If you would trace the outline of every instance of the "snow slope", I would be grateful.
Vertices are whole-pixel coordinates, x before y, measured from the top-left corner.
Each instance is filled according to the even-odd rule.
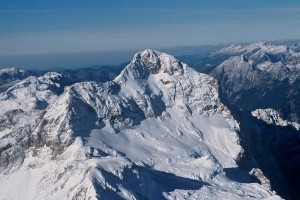
[[[59,86],[42,77],[47,86],[38,87],[33,96],[29,91],[14,93],[18,88],[8,90],[17,97],[44,100],[47,105],[34,128],[27,133],[27,144],[16,142],[15,135],[4,134],[1,139],[0,148],[0,170],[0,198],[7,199],[171,199],[281,199],[267,187],[253,182],[254,177],[239,168],[237,163],[243,156],[243,151],[238,134],[239,126],[225,106],[220,101],[217,82],[212,77],[197,72],[169,55],[151,50],[146,50],[136,54],[130,64],[112,81],[104,83],[89,82],[77,83],[66,88],[62,94],[54,93],[48,95],[48,86]],[[36,106],[26,101],[10,104],[28,113],[36,111]],[[0,101],[5,106],[16,100],[5,93]],[[263,179],[263,173],[259,178]]]

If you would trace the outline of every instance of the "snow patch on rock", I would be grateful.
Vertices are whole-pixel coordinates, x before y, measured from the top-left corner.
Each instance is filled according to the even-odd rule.
[[[298,130],[300,130],[300,124],[299,124],[295,122],[290,122],[286,120],[282,119],[282,118],[280,115],[280,113],[273,109],[256,109],[256,110],[251,112],[252,116],[256,117],[258,119],[262,120],[268,124],[273,124],[279,126],[292,126]]]

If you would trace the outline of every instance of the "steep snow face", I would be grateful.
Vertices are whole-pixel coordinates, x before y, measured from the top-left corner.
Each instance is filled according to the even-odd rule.
[[[105,83],[88,82],[78,83],[66,88],[62,94],[49,104],[38,123],[31,134],[31,144],[26,151],[21,152],[23,160],[20,166],[16,143],[13,138],[4,140],[1,145],[5,147],[2,154],[1,160],[9,158],[2,166],[11,166],[1,175],[0,188],[6,189],[0,195],[7,199],[25,197],[29,199],[72,199],[76,198],[89,199],[198,199],[261,199],[266,198],[281,199],[267,188],[257,183],[251,183],[251,178],[249,174],[239,169],[237,163],[243,154],[237,133],[239,127],[227,108],[220,102],[216,80],[206,75],[198,73],[169,55],[151,50],[146,50],[136,54],[128,66],[112,81]],[[16,186],[23,186],[19,193],[15,193],[8,183],[12,183]]]

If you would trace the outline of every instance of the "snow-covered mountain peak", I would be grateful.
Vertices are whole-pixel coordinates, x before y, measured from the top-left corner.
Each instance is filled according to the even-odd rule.
[[[12,111],[21,113],[18,121],[7,112],[0,121],[5,121],[10,129],[6,133],[7,139],[0,146],[6,146],[0,154],[9,161],[0,164],[0,169],[5,169],[5,179],[0,178],[0,187],[5,191],[2,195],[7,199],[12,198],[19,199],[22,195],[29,199],[143,199],[200,199],[204,197],[208,199],[260,199],[277,196],[267,188],[256,183],[251,183],[251,176],[238,168],[238,162],[244,154],[237,131],[239,126],[230,113],[220,100],[217,82],[214,78],[197,72],[168,54],[150,50],[146,50],[136,54],[131,62],[114,80],[105,83],[89,82],[81,82],[65,87],[63,93],[53,93],[52,87],[63,88],[61,82],[66,78],[57,73],[51,73],[39,78],[31,77],[21,84],[20,94],[27,94],[19,97],[31,100],[32,93],[34,98],[45,97],[45,91],[51,92],[52,99],[41,112],[34,113],[35,108],[26,110],[25,115],[19,108]],[[25,188],[16,194],[12,191],[16,189],[7,186],[7,180],[14,182],[16,187]],[[11,128],[22,120],[22,127]],[[27,120],[33,117],[34,122]],[[39,85],[46,85],[42,89]]]
[[[174,57],[170,55],[156,51],[155,51],[149,49],[145,50],[135,54],[129,65],[120,74],[118,79],[122,79],[123,78],[127,79],[131,77],[131,78],[136,79],[146,79],[148,78],[150,74],[157,74],[161,72],[162,71],[171,75],[175,73],[175,72],[180,73],[182,72],[183,66],[181,62],[180,62]]]
[[[73,137],[81,133],[69,127],[65,120],[70,120],[70,123],[78,123],[76,115],[85,115],[85,109],[89,110],[91,117],[89,124],[94,120],[96,122],[100,120],[102,125],[109,126],[115,131],[119,131],[125,128],[134,128],[147,118],[164,118],[172,113],[187,118],[195,114],[207,116],[220,115],[225,119],[232,130],[238,130],[239,126],[230,114],[229,110],[222,104],[219,98],[218,87],[216,80],[207,75],[199,73],[180,62],[172,56],[167,54],[149,50],[146,50],[136,54],[131,62],[114,81],[101,84],[93,82],[78,83],[68,87],[55,103],[50,107],[44,117],[46,122],[54,121],[59,122],[56,130],[64,130],[47,133],[47,134],[53,142],[58,139],[65,144],[69,144]],[[45,123],[41,123],[36,132],[44,132],[45,128]],[[70,125],[70,127],[74,127],[76,125]]]
[[[196,72],[195,70],[182,63],[172,56],[161,52],[149,50],[146,50],[136,54],[131,62],[114,81],[119,85],[121,89],[119,93],[128,98],[133,98],[138,102],[148,102],[147,97],[145,100],[145,95],[151,99],[156,98],[156,101],[144,104],[152,110],[152,107],[160,107],[160,105],[155,105],[154,103],[160,104],[164,103],[167,108],[175,106],[183,115],[191,115],[192,111],[208,115],[219,113],[219,114],[223,113],[225,117],[229,111],[221,103],[219,99],[218,86],[217,82],[210,76]],[[233,125],[234,129],[238,129],[238,124]]]

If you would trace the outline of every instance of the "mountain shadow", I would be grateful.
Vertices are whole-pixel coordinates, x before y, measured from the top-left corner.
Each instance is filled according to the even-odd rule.
[[[125,169],[122,175],[122,179],[107,171],[99,169],[104,177],[113,188],[117,188],[117,191],[105,189],[100,185],[102,184],[97,184],[97,180],[95,180],[96,188],[100,198],[107,199],[116,199],[114,200],[123,199],[117,193],[121,191],[120,186],[131,192],[136,198],[141,199],[148,199],[165,200],[166,198],[162,193],[167,193],[177,190],[175,189],[184,190],[198,190],[204,186],[208,186],[211,185],[205,182],[177,176],[174,174],[156,170],[153,169],[148,166],[143,167],[139,166],[135,166],[130,169]]]

